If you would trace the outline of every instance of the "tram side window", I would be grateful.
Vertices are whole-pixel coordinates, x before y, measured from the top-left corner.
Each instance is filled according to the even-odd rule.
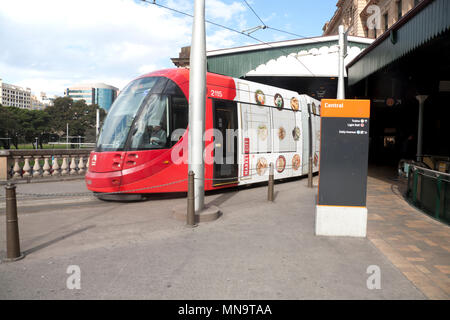
[[[171,103],[172,108],[171,113],[172,119],[171,124],[172,122],[171,146],[175,145],[179,140],[186,129],[188,124],[188,105],[187,101],[185,97],[176,96],[172,96]]]
[[[149,98],[135,122],[131,134],[130,146],[131,150],[138,150],[161,149],[169,148],[178,142],[187,127],[188,121],[188,104],[185,97],[154,94]]]

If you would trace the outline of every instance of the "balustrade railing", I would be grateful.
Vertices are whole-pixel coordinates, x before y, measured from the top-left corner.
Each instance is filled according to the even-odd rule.
[[[408,178],[406,194],[407,200],[415,206],[427,214],[445,223],[450,224],[450,174],[424,168],[414,164],[409,164],[408,169]]]
[[[66,150],[62,149],[58,150],[52,149],[47,150],[0,150],[0,181],[15,179],[37,179],[47,177],[81,176],[85,174],[89,165],[89,159],[90,149],[68,149]]]

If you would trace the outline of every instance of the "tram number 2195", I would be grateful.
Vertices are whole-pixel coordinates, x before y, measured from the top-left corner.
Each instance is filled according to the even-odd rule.
[[[218,90],[212,90],[211,88],[210,92],[210,96],[212,97],[216,97],[221,98],[223,97],[223,95],[222,91]]]

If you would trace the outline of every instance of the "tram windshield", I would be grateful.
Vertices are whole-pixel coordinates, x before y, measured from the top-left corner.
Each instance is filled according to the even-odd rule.
[[[185,129],[187,125],[187,101],[183,94],[176,84],[167,78],[155,77],[148,77],[134,80],[122,91],[109,112],[102,127],[97,146],[97,151],[143,150],[169,148],[172,144],[170,135],[174,129],[181,128]]]
[[[124,148],[131,125],[144,99],[159,78],[142,78],[131,82],[118,96],[106,118],[101,131],[97,145],[97,149],[110,150],[119,150]]]

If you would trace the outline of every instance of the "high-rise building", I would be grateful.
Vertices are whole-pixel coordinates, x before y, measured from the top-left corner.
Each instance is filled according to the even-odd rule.
[[[23,88],[19,86],[13,85],[2,82],[0,78],[0,104],[5,106],[9,106],[21,108],[31,109],[31,88]]]
[[[338,34],[338,29],[339,25],[344,25],[346,31],[348,29],[348,35],[371,38],[377,38],[387,30],[405,14],[419,4],[423,0],[340,0],[336,3],[337,8],[331,20],[326,22],[323,28],[323,35],[325,36]]]
[[[81,100],[85,100],[87,104],[97,104],[108,112],[112,104],[116,98],[118,93],[118,88],[102,83],[95,83],[93,84],[82,84],[70,87],[65,90],[65,96],[71,97],[74,101]]]

